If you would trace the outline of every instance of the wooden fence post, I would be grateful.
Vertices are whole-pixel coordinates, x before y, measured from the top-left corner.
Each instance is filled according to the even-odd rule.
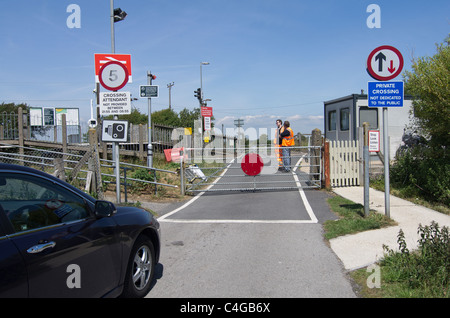
[[[62,144],[63,160],[66,160],[66,154],[68,150],[67,139],[67,129],[66,114],[62,114]]]
[[[23,117],[23,110],[20,106],[18,109],[18,126],[19,144],[19,153],[20,155],[24,155],[24,135],[23,131],[24,126]],[[20,161],[19,165],[24,165],[23,161]]]
[[[311,146],[316,147],[311,149],[310,176],[311,174],[310,179],[315,180],[321,180],[321,176],[317,176],[320,171],[320,161],[321,149],[316,148],[322,146],[322,142],[321,133],[320,129],[317,128],[312,131],[311,142]]]
[[[331,188],[330,171],[330,142],[327,140],[325,140],[324,143],[324,152],[323,157],[324,165],[324,171],[325,187],[326,189],[330,189]]]
[[[101,200],[104,198],[103,188],[102,183],[100,165],[98,146],[97,134],[96,130],[91,128],[88,133],[89,135],[89,141],[92,154],[91,158],[89,160],[89,170],[93,171],[92,180],[92,186],[90,187],[93,191],[93,192],[97,194],[97,198]]]

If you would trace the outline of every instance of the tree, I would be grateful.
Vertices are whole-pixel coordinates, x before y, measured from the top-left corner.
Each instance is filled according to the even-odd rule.
[[[151,118],[153,123],[178,127],[180,126],[180,120],[177,113],[171,109],[162,109],[164,110],[157,111],[152,113],[152,118]]]
[[[450,123],[450,51],[449,42],[450,36],[446,40],[443,44],[437,45],[437,53],[431,57],[423,57],[413,61],[412,72],[406,71],[404,75],[405,81],[405,92],[414,96],[413,106],[414,123],[422,134],[430,138],[430,146],[435,148],[444,147],[448,147],[450,143],[450,135],[449,131]]]
[[[443,44],[437,45],[437,53],[431,57],[423,57],[413,61],[412,71],[405,72],[405,92],[413,96],[412,123],[420,134],[426,137],[426,142],[419,144],[398,156],[396,162],[391,169],[390,180],[395,187],[401,192],[413,197],[423,197],[429,200],[442,203],[446,206],[450,205],[450,167],[448,159],[448,150],[450,142],[450,135],[448,127],[450,127],[450,56],[449,37]]]
[[[24,113],[27,113],[29,110],[29,106],[25,104],[6,103],[2,102],[0,105],[0,126],[3,126],[4,132],[4,137],[7,139],[15,139],[18,135],[18,108],[22,108]],[[29,123],[24,123],[27,125]]]
[[[20,103],[22,104],[8,103],[4,103],[4,102],[0,104],[0,113],[4,113],[5,112],[9,114],[12,113],[18,113],[18,108],[20,108],[20,107],[25,111],[27,111],[29,108],[30,107],[26,104]]]
[[[195,108],[191,111],[186,108],[179,112],[180,124],[183,127],[190,127],[194,130],[194,121],[200,119],[200,108]]]
[[[148,122],[148,116],[149,115],[140,113],[139,110],[134,107],[131,109],[131,113],[126,115],[121,115],[121,117],[119,117],[123,120],[127,120],[130,124],[136,125],[143,124],[147,124]]]

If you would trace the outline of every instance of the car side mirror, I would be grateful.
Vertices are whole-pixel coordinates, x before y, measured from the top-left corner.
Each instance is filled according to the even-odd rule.
[[[101,200],[97,200],[95,204],[95,215],[98,217],[109,217],[113,215],[116,212],[116,208],[112,202]]]

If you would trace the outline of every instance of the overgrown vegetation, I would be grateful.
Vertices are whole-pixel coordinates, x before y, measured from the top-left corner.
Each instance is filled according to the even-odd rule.
[[[419,226],[418,231],[420,238],[418,242],[418,249],[414,251],[409,250],[406,243],[404,233],[400,230],[397,238],[398,248],[398,252],[384,245],[385,257],[379,262],[381,277],[380,288],[372,290],[364,289],[363,296],[368,297],[422,298],[450,298],[450,237],[448,227],[440,227],[436,222],[432,222],[429,226]],[[369,275],[364,268],[352,273],[352,277],[362,286],[364,286]]]
[[[184,199],[180,192],[180,184],[179,175],[177,174],[166,173],[162,171],[151,171],[145,168],[138,168],[131,171],[127,172],[127,192],[129,200],[134,201],[148,200],[155,201],[166,201]],[[172,171],[176,172],[179,167],[179,163],[167,162],[163,156],[154,154],[153,167],[157,169]],[[102,178],[105,193],[115,193],[115,177],[104,176]],[[129,180],[128,178],[143,180],[151,182],[155,181],[156,176],[156,182],[170,185],[179,186],[175,188],[137,181]],[[145,166],[147,162],[140,162],[137,158],[129,159],[122,159],[123,160],[133,164]],[[109,174],[113,173],[112,168],[102,168],[102,172]],[[121,189],[122,194],[124,191],[124,187],[122,184]]]
[[[381,278],[380,288],[367,288],[367,281],[371,273],[364,268],[351,272],[350,275],[361,288],[361,296],[372,298],[376,297],[399,298],[450,298],[450,233],[448,227],[440,227],[435,221],[428,226],[418,226],[419,239],[417,250],[410,251],[406,243],[405,236],[401,229],[397,237],[398,249],[394,250],[384,245],[385,257],[379,262]],[[329,239],[339,236],[387,226],[395,225],[394,221],[378,213],[371,211],[369,216],[364,217],[364,207],[339,196],[335,196],[327,200],[331,209],[341,217],[335,221],[329,220],[324,223],[325,238]]]
[[[434,56],[421,58],[413,60],[412,71],[405,71],[405,92],[412,95],[414,99],[413,103],[411,128],[423,137],[423,142],[400,153],[391,169],[391,184],[402,192],[405,196],[422,198],[428,201],[449,206],[450,202],[450,171],[448,150],[450,145],[450,136],[448,128],[450,124],[450,36],[445,42],[437,46],[437,52]]]
[[[426,160],[409,164],[410,160],[409,155],[406,155],[397,163],[390,168],[390,194],[395,196],[426,207],[445,214],[450,214],[450,205],[437,201],[434,196],[431,195],[428,189],[437,189],[437,193],[444,191],[448,194],[448,188],[448,177],[441,177],[444,173],[435,177],[435,184],[428,186],[427,181],[431,181],[426,174],[431,172],[427,172],[429,167],[426,164]],[[384,191],[384,175],[378,175],[370,179],[370,186],[380,191]],[[417,171],[422,171],[422,174],[418,173],[418,179],[414,176]],[[448,174],[448,164],[446,168]],[[432,165],[438,163],[430,163]],[[433,171],[432,167],[429,171]]]
[[[422,146],[418,146],[403,154],[390,169],[390,181],[393,187],[400,190],[405,197],[419,197],[431,202],[434,202],[446,206],[450,206],[450,171],[449,158],[442,151],[442,155],[428,147]]]

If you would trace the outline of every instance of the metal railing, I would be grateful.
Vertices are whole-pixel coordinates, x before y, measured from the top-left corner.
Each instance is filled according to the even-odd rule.
[[[320,146],[309,147],[291,147],[291,158],[290,173],[285,173],[278,170],[279,164],[275,153],[279,148],[274,147],[256,148],[237,148],[233,154],[220,152],[220,148],[213,156],[208,156],[203,153],[203,161],[195,163],[188,156],[184,156],[185,167],[183,175],[186,180],[186,192],[192,192],[263,191],[272,191],[295,190],[301,188],[320,188],[322,171]],[[244,173],[241,166],[242,158],[249,153],[255,153],[259,154],[265,164],[260,173],[255,176],[249,176]],[[187,155],[191,151],[201,152],[203,150],[191,148],[186,150]],[[197,169],[200,169],[204,176],[199,175]]]
[[[0,143],[0,162],[28,166],[59,177],[68,181],[75,186],[88,192],[89,186],[88,181],[89,175],[94,170],[88,160],[83,165],[79,165],[85,154],[89,151],[89,146],[83,150],[81,149],[76,152],[66,153],[56,150],[42,149],[31,147],[22,147],[15,145],[11,145]],[[172,174],[177,174],[177,172],[173,171],[147,167],[124,162],[120,162],[120,168],[122,173],[120,177],[122,185],[127,186],[129,181],[141,184],[150,184],[154,186],[153,192],[157,194],[157,186],[174,188],[178,188],[178,185],[169,184],[158,181],[157,177],[157,173]],[[102,182],[106,183],[115,182],[116,176],[111,172],[115,169],[114,161],[110,160],[100,159],[101,173]],[[135,177],[138,170],[145,171],[139,175],[149,177],[139,178]]]

